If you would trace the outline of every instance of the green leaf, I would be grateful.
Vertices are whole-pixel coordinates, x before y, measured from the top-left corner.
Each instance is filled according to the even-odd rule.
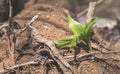
[[[71,18],[71,16],[68,16],[67,18],[69,23],[69,27],[72,32],[74,33],[72,34],[76,34],[75,35],[80,33],[84,31],[84,25],[83,25]]]
[[[78,42],[79,36],[78,35],[74,35],[72,40],[70,44],[70,51],[73,51],[74,49],[74,45],[75,47],[77,40]]]
[[[85,30],[87,34],[91,28],[96,22],[96,18],[94,18],[85,26]]]
[[[67,45],[69,45],[71,42],[73,38],[71,37],[66,37],[68,38],[63,38],[57,41],[55,41],[55,44],[58,46],[56,47],[61,47]]]
[[[81,41],[80,40],[84,41],[89,48],[89,50],[92,50],[92,47],[91,46],[89,36],[90,38],[89,34],[90,36],[90,32],[89,31],[94,24],[95,24],[96,20],[96,18],[92,19],[86,26],[83,25],[71,18],[71,16],[68,16],[67,18],[69,23],[69,27],[73,33],[75,35],[65,38],[63,38],[55,42],[57,46],[57,47],[61,47],[67,45],[69,45],[71,52],[73,50],[75,45],[76,45],[77,41]]]

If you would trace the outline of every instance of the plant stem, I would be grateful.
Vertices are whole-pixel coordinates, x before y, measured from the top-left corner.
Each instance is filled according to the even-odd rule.
[[[89,51],[92,51],[91,43],[89,42],[88,41],[87,45],[89,49]]]

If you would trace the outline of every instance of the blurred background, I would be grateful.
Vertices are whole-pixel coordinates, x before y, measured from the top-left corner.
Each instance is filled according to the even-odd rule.
[[[68,9],[75,15],[76,15],[81,12],[88,7],[89,3],[89,2],[94,1],[99,1],[97,0],[12,0],[12,4],[14,8],[14,16],[17,12],[18,13],[23,9],[30,7],[34,4],[38,2],[36,1],[45,1],[47,2],[52,1],[58,3],[59,3],[63,6]],[[114,18],[112,19],[116,18],[116,15],[120,14],[120,7],[119,9],[120,5],[120,0],[105,0],[97,6],[95,12],[95,16],[99,17]],[[8,18],[8,12],[9,14],[8,9],[9,5],[8,1],[10,0],[0,0],[0,21],[5,20]]]
[[[103,0],[103,2],[98,5],[95,10],[95,15],[100,17],[115,18],[116,18],[116,15],[119,14],[120,14],[120,0]],[[58,1],[66,8],[67,8],[75,14],[77,15],[79,13],[88,7],[89,3],[89,2],[94,1],[99,1],[97,0],[56,0],[54,1]]]

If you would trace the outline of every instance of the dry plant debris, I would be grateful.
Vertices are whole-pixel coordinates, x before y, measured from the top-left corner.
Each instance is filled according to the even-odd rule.
[[[76,73],[73,69],[71,62],[75,62],[81,64],[81,62],[88,60],[89,62],[89,60],[96,61],[100,61],[106,63],[108,67],[109,66],[115,68],[119,70],[120,70],[120,66],[116,64],[116,65],[111,62],[115,62],[114,61],[120,62],[119,57],[118,59],[114,56],[112,55],[116,54],[114,55],[119,55],[120,51],[118,50],[109,51],[107,48],[110,48],[101,43],[106,42],[104,41],[103,41],[100,35],[96,33],[98,31],[94,30],[93,29],[94,34],[92,34],[94,38],[92,39],[96,41],[96,42],[92,42],[91,40],[91,42],[96,44],[96,46],[98,46],[97,50],[96,51],[94,45],[93,48],[93,52],[87,53],[82,53],[82,54],[80,53],[76,55],[63,55],[58,51],[62,51],[57,48],[56,47],[53,41],[51,40],[49,40],[42,36],[38,29],[33,26],[32,24],[36,22],[35,21],[43,14],[39,13],[33,17],[26,25],[25,23],[25,26],[21,28],[16,30],[17,31],[13,31],[13,34],[10,34],[10,39],[8,35],[8,42],[11,41],[12,45],[13,46],[10,46],[10,49],[12,49],[12,51],[9,51],[14,55],[13,51],[19,51],[15,48],[16,44],[16,41],[17,37],[18,37],[28,29],[29,29],[29,30],[31,37],[35,43],[37,46],[38,44],[38,48],[37,52],[33,52],[33,53],[25,51],[22,50],[22,47],[20,48],[21,50],[20,54],[22,54],[36,56],[36,55],[41,56],[36,58],[31,61],[29,61],[24,63],[18,64],[20,63],[16,64],[15,65],[15,60],[14,60],[12,56],[12,58],[13,66],[9,67],[4,66],[4,63],[3,65],[4,67],[5,68],[0,70],[0,73],[10,73],[16,71],[17,68],[18,70],[18,68],[32,65],[41,64],[40,66],[44,64],[47,59],[48,63],[52,58],[52,61],[56,62],[58,66],[59,66],[62,71],[62,73],[67,74],[76,74],[77,70]],[[0,26],[0,30],[3,30],[7,28],[5,27],[9,27],[12,21],[12,18],[8,19],[10,20],[8,25],[5,24],[5,25]],[[50,59],[47,55],[44,59],[44,60],[40,57],[44,57],[40,54],[42,52],[45,51],[49,54],[51,58]],[[93,13],[89,14],[89,15],[93,15],[91,14]],[[107,56],[107,58],[105,57],[103,56]],[[88,16],[91,17],[92,19],[92,16]],[[6,31],[7,30],[3,31],[6,32]],[[42,46],[42,47],[39,46],[43,45]],[[102,50],[99,49],[101,48]],[[97,43],[98,41],[98,45]],[[10,45],[10,43],[8,44]],[[109,54],[109,58],[108,56]],[[95,39],[96,37],[96,40]],[[114,57],[111,57],[112,56]]]

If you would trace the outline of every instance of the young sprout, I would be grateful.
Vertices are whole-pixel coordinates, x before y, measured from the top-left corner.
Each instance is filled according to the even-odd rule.
[[[71,16],[68,16],[67,18],[69,25],[70,30],[73,32],[73,35],[65,38],[63,38],[57,41],[55,41],[55,43],[58,48],[63,46],[68,45],[69,46],[71,51],[75,50],[74,49],[74,47],[78,41],[84,41],[89,48],[89,50],[92,50],[92,48],[90,44],[90,38],[89,40],[90,35],[90,31],[91,27],[95,24],[96,20],[96,18],[93,18],[90,22],[85,25],[83,25],[80,23],[71,18]]]

